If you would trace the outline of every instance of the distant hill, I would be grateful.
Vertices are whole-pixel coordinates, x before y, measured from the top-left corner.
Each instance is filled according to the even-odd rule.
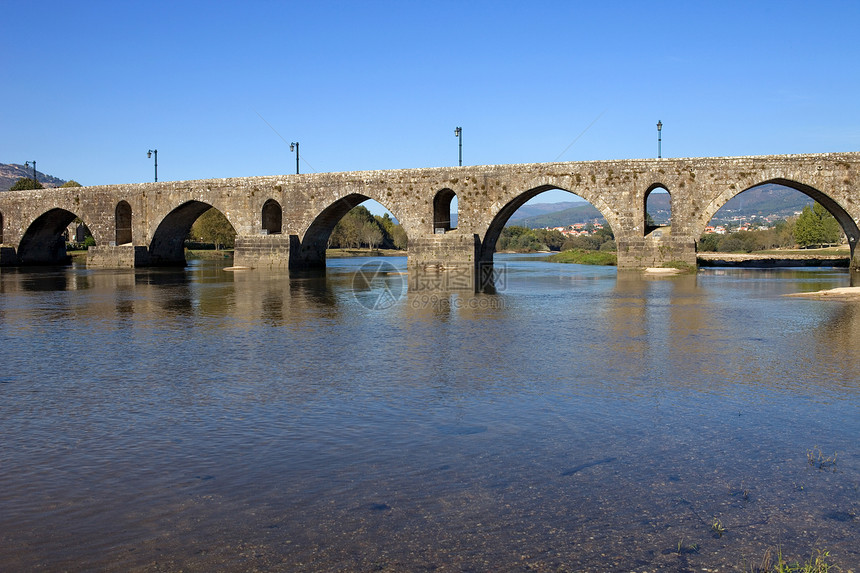
[[[532,228],[539,228],[563,226],[571,225],[577,223],[585,223],[596,220],[603,221],[603,217],[599,211],[588,202],[582,202],[573,207],[564,208],[555,212],[550,212],[539,215],[516,219],[512,217],[507,224],[511,225],[517,225]],[[556,205],[566,205],[567,203],[553,204]]]
[[[7,191],[21,178],[32,178],[33,174],[33,170],[23,165],[15,164],[0,164],[0,191]],[[66,181],[43,173],[37,170],[36,173],[37,180],[45,187],[58,187],[64,184]]]
[[[712,218],[713,224],[723,224],[743,218],[759,217],[763,218],[770,217],[774,220],[788,218],[801,211],[805,206],[813,204],[813,200],[803,193],[790,188],[774,184],[766,184],[749,190],[737,195],[726,203]],[[665,193],[652,193],[648,200],[648,211],[656,223],[664,225],[667,221],[670,213],[669,206],[669,195]]]
[[[553,203],[548,203],[526,204],[519,208],[510,219],[511,222],[532,218],[542,215],[554,213],[567,209],[579,207],[588,204],[585,200],[580,199],[575,201],[569,201]]]
[[[716,224],[722,224],[741,217],[764,217],[771,216],[778,219],[791,217],[802,210],[804,206],[813,204],[813,200],[804,194],[792,189],[777,184],[766,184],[739,194],[727,202],[711,220]],[[563,226],[603,219],[599,211],[589,203],[582,201],[526,205],[518,210],[508,221],[508,225],[518,225],[533,228],[539,228]],[[652,193],[648,199],[648,212],[657,224],[666,224],[670,215],[669,204],[670,195],[666,193]]]
[[[806,205],[812,205],[814,201],[806,195],[795,190],[777,184],[766,184],[744,192],[736,196],[720,209],[714,219],[734,217],[739,215],[746,216],[756,215],[761,216],[776,215],[782,218],[789,217],[802,210]]]

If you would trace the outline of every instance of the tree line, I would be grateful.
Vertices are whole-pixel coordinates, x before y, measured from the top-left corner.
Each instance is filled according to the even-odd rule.
[[[407,236],[405,230],[387,213],[381,216],[372,214],[363,206],[359,205],[348,212],[335,226],[330,236],[328,244],[328,248],[359,248],[364,247],[372,249],[379,248],[405,250],[407,246]]]
[[[705,234],[698,240],[698,252],[749,252],[780,248],[800,247],[805,248],[836,244],[840,242],[843,232],[837,220],[818,202],[811,206],[806,206],[799,215],[777,223],[771,228],[753,231],[739,231],[723,235],[712,233]]]
[[[616,251],[614,235],[609,225],[604,225],[602,229],[594,229],[593,225],[589,224],[585,228],[589,235],[567,236],[557,230],[541,229],[531,229],[527,227],[516,225],[508,226],[504,228],[497,242],[496,249],[500,251],[530,252],[551,251],[562,251],[574,249]]]

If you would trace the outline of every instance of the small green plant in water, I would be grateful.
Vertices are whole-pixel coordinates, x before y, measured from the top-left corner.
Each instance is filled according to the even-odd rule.
[[[805,562],[795,561],[792,562],[786,561],[780,549],[777,549],[775,562],[770,549],[767,550],[760,566],[751,568],[751,573],[826,573],[835,572],[840,570],[837,566],[828,562],[830,558],[829,551],[816,550],[816,554],[810,557]]]
[[[676,551],[678,555],[689,554],[695,554],[699,553],[699,547],[697,543],[693,543],[686,545],[683,544],[683,539],[678,544]]]
[[[726,529],[718,518],[714,518],[712,525],[712,530],[717,536],[721,538],[726,531]]]
[[[807,460],[809,465],[815,467],[820,470],[831,469],[835,472],[836,470],[837,454],[836,452],[831,456],[824,455],[820,447],[816,445],[812,450],[807,450]]]

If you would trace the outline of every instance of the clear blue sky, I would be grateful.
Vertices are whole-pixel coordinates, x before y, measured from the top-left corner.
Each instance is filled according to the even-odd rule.
[[[457,165],[456,126],[462,126],[465,165],[656,157],[656,121],[662,120],[664,157],[727,156],[860,150],[860,2],[841,2],[599,2],[402,2],[87,2],[6,0],[2,6],[4,29],[0,42],[5,81],[0,92],[0,163],[36,162],[40,171],[87,185],[151,181],[154,167],[145,151],[158,148],[159,181],[293,173],[296,163],[288,142],[300,141],[302,173]]]

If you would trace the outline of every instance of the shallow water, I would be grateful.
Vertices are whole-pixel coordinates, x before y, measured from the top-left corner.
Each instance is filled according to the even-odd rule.
[[[206,571],[210,570],[359,571],[556,571],[748,570],[776,546],[794,560],[825,549],[844,570],[860,568],[859,355],[860,304],[782,297],[786,293],[849,286],[849,274],[842,270],[703,270],[694,276],[652,279],[604,268],[549,264],[531,257],[497,256],[502,279],[495,295],[406,293],[405,259],[384,259],[395,271],[355,282],[367,259],[330,260],[327,276],[295,278],[276,273],[223,271],[224,263],[195,263],[183,270],[106,271],[77,268],[0,273],[0,570]]]

